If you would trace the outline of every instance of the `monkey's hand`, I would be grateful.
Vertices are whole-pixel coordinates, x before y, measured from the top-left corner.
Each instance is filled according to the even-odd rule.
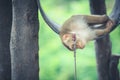
[[[109,19],[106,24],[106,28],[104,29],[105,33],[105,34],[110,32],[114,24],[114,21]]]
[[[106,23],[106,24],[104,29],[98,29],[94,30],[97,36],[98,37],[109,33],[111,30],[114,24],[114,21],[113,21],[109,19]]]

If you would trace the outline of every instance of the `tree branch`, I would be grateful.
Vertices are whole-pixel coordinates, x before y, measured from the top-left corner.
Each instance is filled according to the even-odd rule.
[[[115,25],[113,27],[111,31],[115,29],[120,23],[120,0],[115,0],[115,3],[112,11],[110,15],[110,18],[115,21]]]

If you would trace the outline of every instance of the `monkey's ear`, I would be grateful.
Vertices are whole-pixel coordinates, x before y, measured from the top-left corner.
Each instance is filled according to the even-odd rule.
[[[64,34],[62,37],[63,42],[64,41],[68,40],[71,36],[71,34]]]

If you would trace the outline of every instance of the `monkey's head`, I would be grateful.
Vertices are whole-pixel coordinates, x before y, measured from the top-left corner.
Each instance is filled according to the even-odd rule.
[[[88,26],[85,20],[81,17],[81,19],[76,19],[76,16],[73,16],[71,17],[67,20],[65,21],[60,30],[60,36],[61,40],[65,47],[66,47],[70,50],[73,51],[74,49],[74,45],[75,41],[74,43],[75,39],[74,39],[76,36],[76,49],[83,49],[85,47],[86,43],[86,36],[87,34],[85,33],[89,33],[85,30],[88,29]]]
[[[75,44],[74,39],[75,37],[74,36],[75,34],[71,33],[67,33],[69,34],[65,34],[61,36],[62,43],[63,43],[65,47],[66,47],[70,50],[73,51],[74,49],[74,42]],[[82,41],[78,36],[77,38],[77,34],[76,36],[76,49],[83,49],[85,47],[86,43],[83,39]]]

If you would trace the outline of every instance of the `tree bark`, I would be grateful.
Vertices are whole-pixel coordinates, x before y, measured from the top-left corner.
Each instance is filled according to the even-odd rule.
[[[98,72],[98,76],[99,80],[110,80],[109,73],[109,65],[111,54],[111,43],[109,37],[109,35],[104,36],[106,37],[96,40],[95,43],[96,56],[97,62]],[[106,14],[106,11],[105,0],[90,0],[90,5],[91,13],[94,14],[100,14],[98,15]]]
[[[116,55],[112,56],[111,55],[110,66],[110,80],[119,80],[119,72],[118,68],[119,60],[120,56]]]
[[[10,0],[0,0],[0,80],[11,80],[11,65],[10,54],[10,50],[9,46],[10,38],[11,29],[12,21],[12,1]]]
[[[38,22],[38,10],[36,0],[13,0],[13,22],[11,36],[10,48],[11,50],[11,57],[12,73],[12,80],[39,80],[39,72],[38,55],[38,29],[39,31]]]

